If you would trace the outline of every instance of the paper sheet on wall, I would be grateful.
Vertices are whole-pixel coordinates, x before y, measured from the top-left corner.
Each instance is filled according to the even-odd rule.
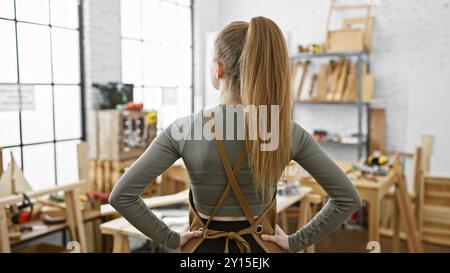
[[[25,86],[23,85],[0,85],[0,111],[16,111],[31,110],[35,110],[35,105],[34,86],[30,85]]]

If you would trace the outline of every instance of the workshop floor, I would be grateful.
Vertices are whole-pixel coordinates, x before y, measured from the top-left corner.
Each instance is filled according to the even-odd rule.
[[[332,235],[316,244],[316,253],[367,253],[371,251],[366,249],[368,234],[368,230],[364,228],[360,230],[350,230],[342,228],[333,233]],[[425,253],[450,253],[450,247],[441,246],[432,244],[424,244]],[[392,253],[392,239],[385,237],[380,237],[381,251],[383,253]],[[401,246],[401,253],[408,253],[406,242],[402,241]]]

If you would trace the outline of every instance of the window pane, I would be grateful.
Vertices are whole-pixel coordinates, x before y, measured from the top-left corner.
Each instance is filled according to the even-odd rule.
[[[48,0],[16,0],[16,4],[17,18],[19,20],[37,23],[48,24],[49,22],[49,13]]]
[[[173,66],[171,71],[166,71],[167,74],[165,78],[167,81],[167,85],[172,86],[174,85],[179,86],[191,86],[192,78],[192,50],[189,48],[184,48],[174,47],[173,49],[169,49],[171,56],[169,59],[172,63],[169,64],[169,66]]]
[[[180,46],[190,47],[192,43],[191,17],[191,9],[187,7],[179,6],[175,6],[175,14],[174,21],[172,23],[176,28],[176,32],[174,32],[175,36],[175,43]]]
[[[134,87],[133,90],[133,102],[138,103],[143,103],[143,88],[141,87]]]
[[[2,149],[3,159],[3,170],[5,170],[10,162],[10,153],[12,152],[15,160],[19,167],[21,167],[21,158],[20,147],[16,147],[12,148],[4,148]]]
[[[150,85],[152,86],[161,85],[165,82],[163,76],[167,74],[166,71],[170,70],[169,60],[167,58],[167,53],[169,52],[163,50],[164,48],[160,45],[152,43],[147,43],[145,42],[142,44],[143,48],[143,81],[144,85]]]
[[[177,13],[177,7],[175,4],[168,2],[161,2],[159,11],[160,15],[160,23],[159,23],[161,31],[161,41],[166,44],[174,44],[178,42],[179,29],[180,25],[176,24],[179,22],[177,18],[178,14]],[[187,22],[182,22],[185,24]]]
[[[53,187],[55,185],[54,162],[54,144],[43,144],[37,145],[27,146],[23,147],[24,165],[24,174],[26,178],[30,184],[33,190],[37,190],[42,189]]]
[[[20,74],[21,83],[50,83],[51,79],[50,48],[49,27],[22,23],[18,23],[19,54]]]
[[[191,5],[191,0],[175,0],[173,1],[182,5],[189,6]]]
[[[122,36],[132,38],[141,38],[141,0],[121,0],[121,24]]]
[[[162,46],[150,43],[143,43],[144,77],[144,85],[158,85],[175,87],[176,86],[191,86],[192,60],[192,52],[189,48],[177,46],[168,46],[164,45]]]
[[[14,1],[12,0],[0,0],[0,17],[12,19],[14,19]]]
[[[23,139],[23,143],[33,143],[53,140],[53,124],[52,101],[52,91],[51,86],[35,86],[34,90],[35,104],[35,110],[24,110],[22,113],[22,121]]]
[[[15,33],[14,22],[4,20],[0,20],[0,68],[0,82],[14,83],[17,82],[16,52]]]
[[[56,83],[79,83],[80,81],[79,47],[79,40],[78,31],[74,30],[70,30],[57,28],[52,28],[52,36],[53,68],[53,81]]]
[[[60,142],[56,143],[57,177],[58,185],[76,182],[79,180],[78,171],[77,145],[81,141],[70,141],[66,142]]]
[[[178,113],[179,117],[185,116],[191,114],[191,101],[192,101],[191,97],[192,93],[192,89],[189,87],[185,87],[187,88],[178,88],[177,90],[177,94],[178,102],[177,100]]]
[[[73,28],[78,28],[78,0],[50,0],[51,10],[51,24],[53,25],[66,27]]]
[[[160,88],[146,88],[144,89],[143,98],[144,108],[147,110],[157,110],[161,109],[162,105],[162,89]]]
[[[191,114],[191,88],[164,88],[162,92],[163,92],[163,97],[161,110],[158,113],[161,118],[157,121],[162,125],[162,128],[166,128],[168,126],[177,119],[184,116]]]
[[[0,111],[0,122],[1,126],[0,137],[0,146],[9,146],[21,144],[20,143],[19,115],[17,111],[13,111],[3,112]]]
[[[161,16],[159,11],[160,7],[160,1],[156,0],[147,0],[143,2],[143,19],[142,17],[143,23],[142,27],[143,29],[143,39],[149,41],[160,41],[162,32],[164,31],[164,27],[161,27]]]
[[[55,122],[56,138],[57,140],[64,139],[81,138],[81,113],[80,90],[78,86],[54,86],[55,110]]]
[[[125,83],[131,83],[137,85],[142,85],[142,67],[141,62],[142,58],[141,53],[141,43],[137,41],[123,39],[122,42],[122,81]]]

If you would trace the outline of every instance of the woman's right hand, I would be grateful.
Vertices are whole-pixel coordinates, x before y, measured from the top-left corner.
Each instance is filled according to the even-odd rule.
[[[266,241],[270,241],[275,243],[283,249],[288,252],[292,252],[292,251],[290,247],[288,239],[288,235],[277,225],[275,229],[275,234],[273,235],[265,234],[261,235],[261,238]]]
[[[184,246],[187,242],[193,238],[200,237],[203,235],[203,232],[199,230],[195,231],[187,231],[180,234],[180,247]]]

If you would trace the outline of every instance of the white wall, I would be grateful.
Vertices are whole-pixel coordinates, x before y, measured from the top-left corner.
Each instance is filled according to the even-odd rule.
[[[120,4],[120,0],[84,0],[83,15],[85,63],[86,104],[85,107],[87,115],[87,124],[86,128],[90,128],[89,124],[92,114],[92,109],[97,109],[100,99],[100,94],[92,86],[93,83],[121,82],[121,45]],[[90,139],[89,130],[87,130],[87,138]]]
[[[195,112],[205,107],[205,101],[204,99],[206,95],[207,86],[205,86],[205,76],[207,72],[206,59],[206,53],[207,35],[212,31],[216,31],[219,27],[219,6],[220,0],[194,0],[194,56],[194,74],[195,106]]]
[[[373,41],[373,51],[371,56],[372,72],[376,78],[375,98],[383,98],[384,102],[376,107],[386,108],[387,120],[386,145],[389,150],[413,151],[415,146],[420,144],[421,135],[425,133],[434,135],[434,146],[431,167],[432,174],[450,175],[450,125],[450,107],[445,107],[450,101],[450,45],[450,0],[399,0],[393,1],[381,0],[374,11],[376,19]],[[278,1],[266,0],[219,0],[218,26],[223,26],[234,20],[248,20],[255,16],[265,16],[273,19],[288,36],[289,49],[292,53],[298,44],[320,43],[324,41],[326,21],[330,0],[282,0]],[[338,132],[347,132],[357,126],[352,122],[351,116],[356,114],[354,109],[335,106],[321,112],[318,106],[295,106],[295,119],[308,130],[320,124],[325,128],[331,128]],[[332,153],[345,157],[354,158],[342,149],[333,149]],[[208,0],[198,0],[198,5],[207,4]]]

